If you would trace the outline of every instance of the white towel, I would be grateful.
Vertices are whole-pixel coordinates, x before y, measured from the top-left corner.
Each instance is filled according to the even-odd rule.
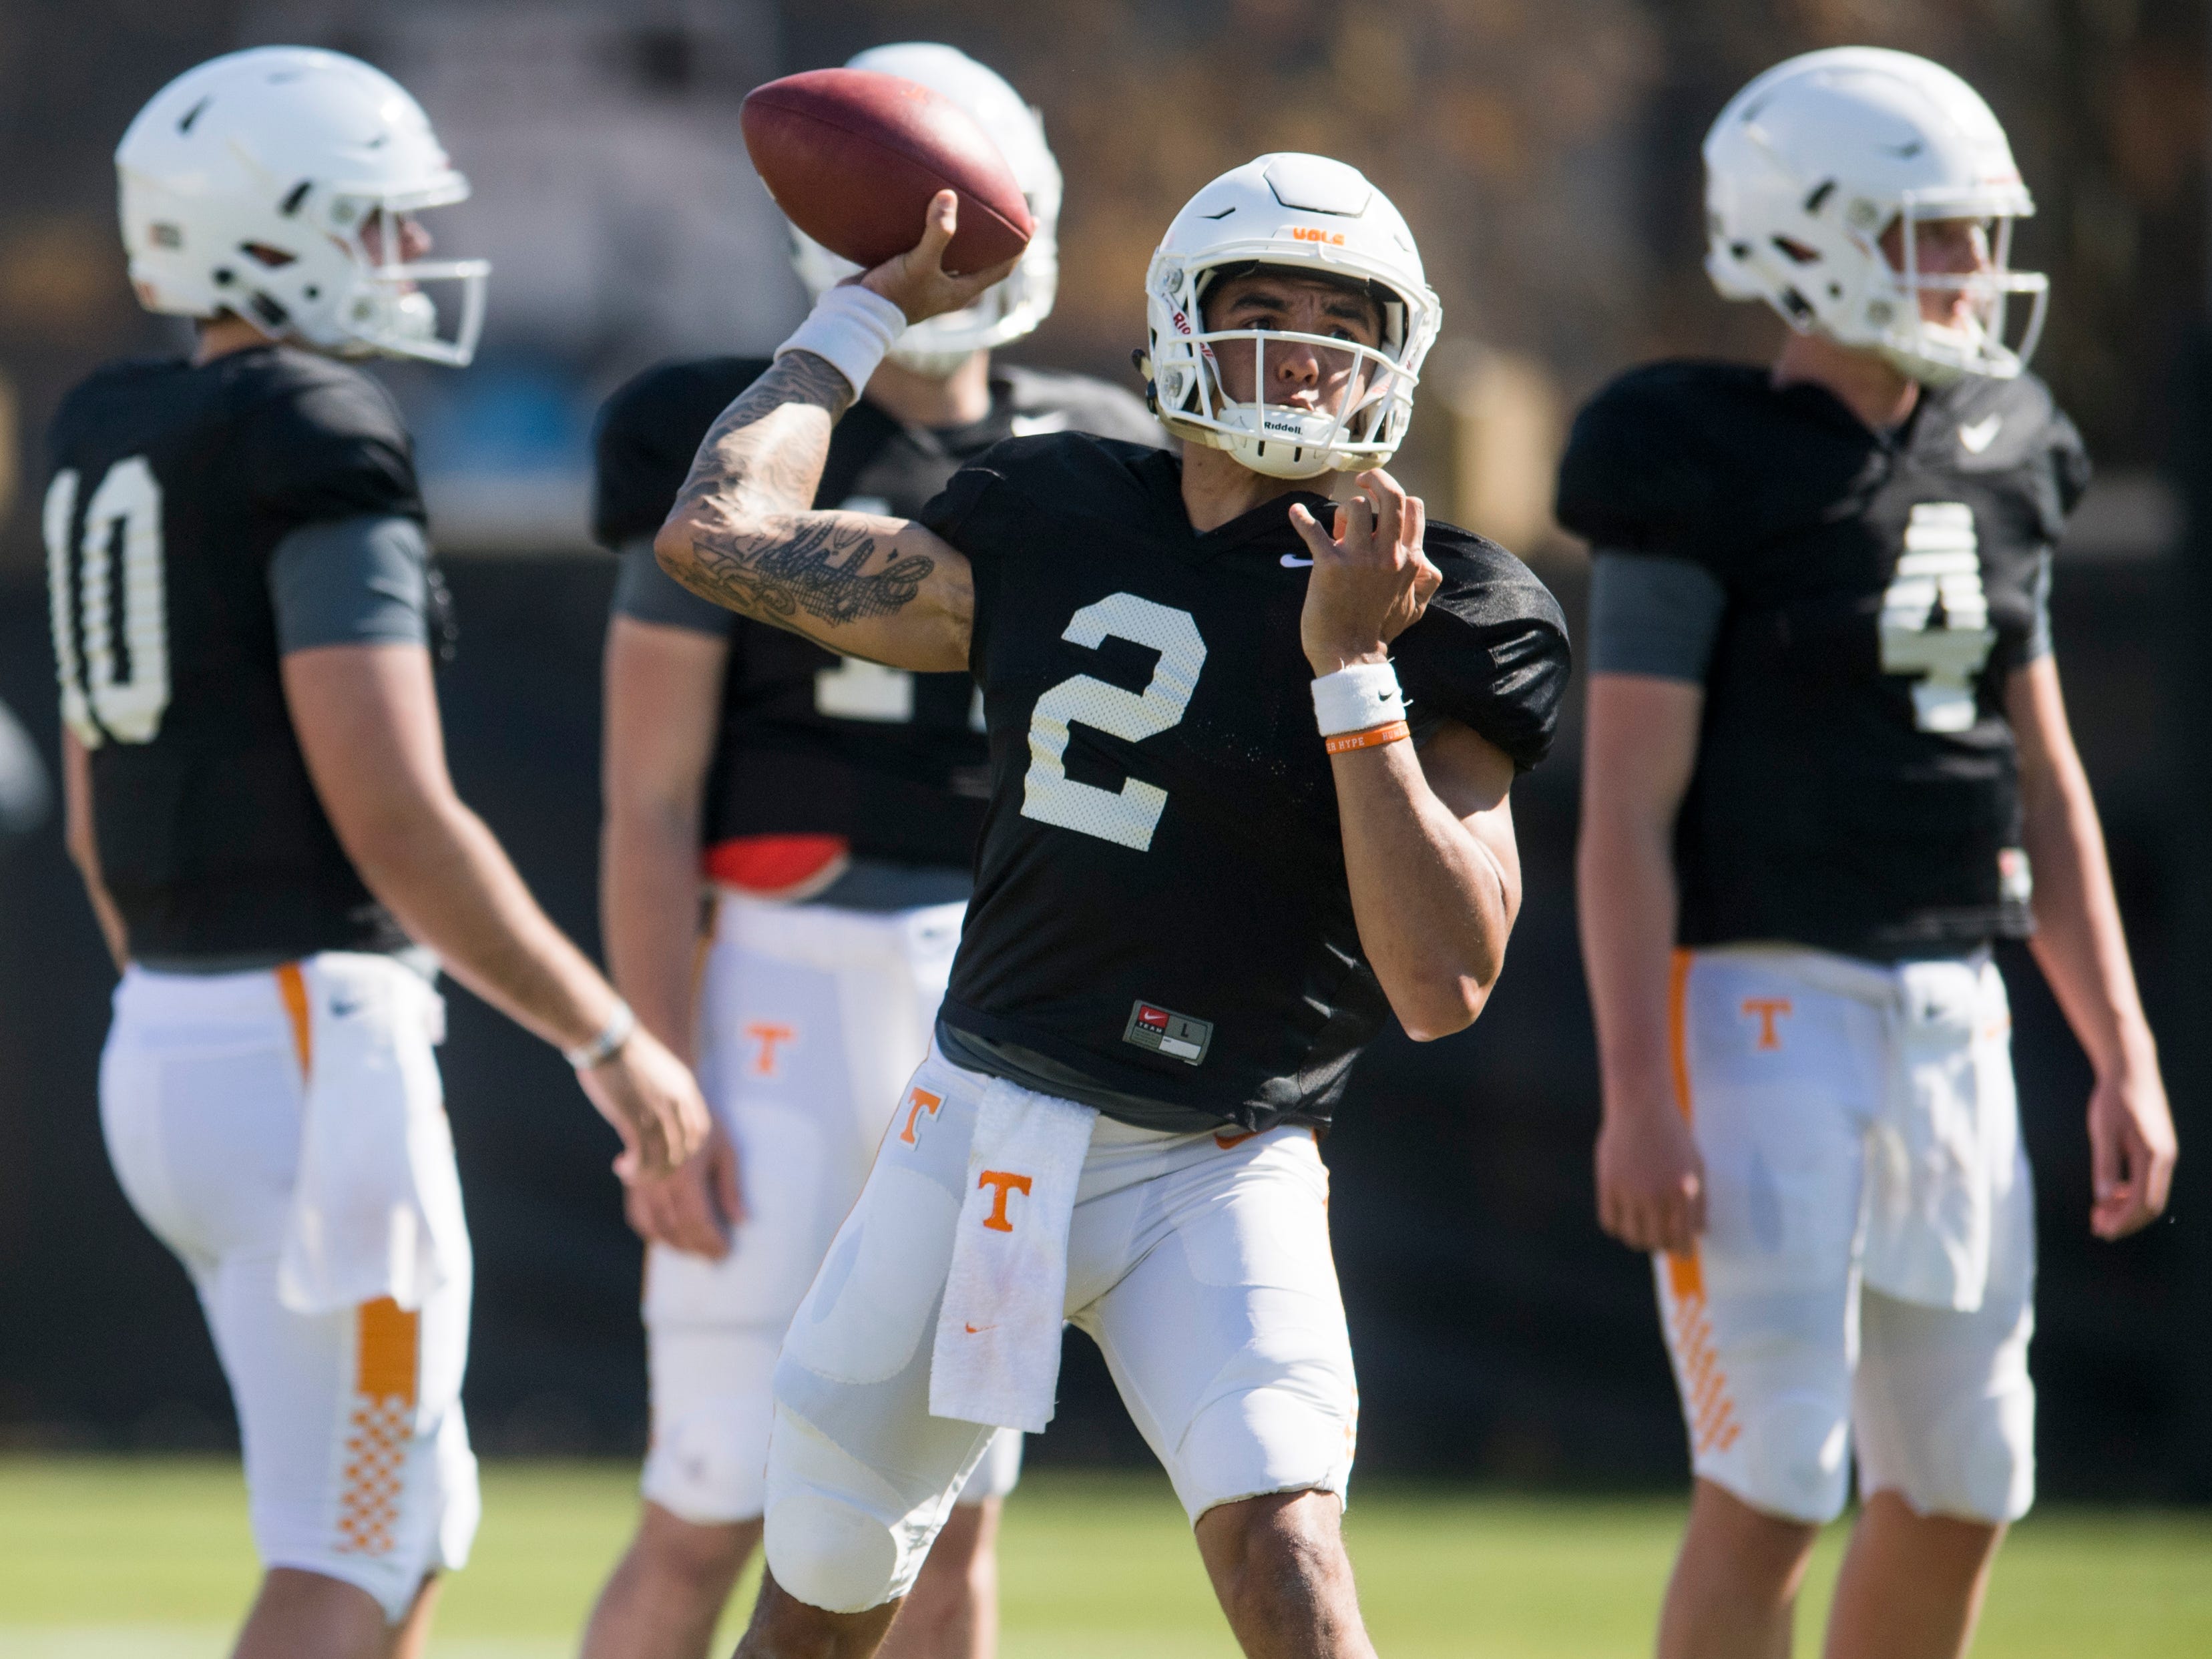
[[[326,1314],[388,1296],[405,1310],[417,1310],[434,1290],[471,1272],[470,1249],[433,1046],[443,1038],[443,1000],[422,976],[390,957],[327,952],[301,964],[310,1010],[307,1077],[298,1173],[279,1261],[278,1294],[287,1309],[306,1315]]]
[[[1093,1109],[994,1079],[982,1097],[970,1146],[965,1191],[933,1346],[928,1407],[933,1416],[1041,1432],[1054,1415],[1066,1284],[1068,1239],[1079,1183],[1097,1114]]]
[[[1987,961],[1931,961],[1903,964],[1895,970],[1896,998],[1889,1017],[1893,1067],[1881,1116],[1870,1132],[1863,1267],[1865,1283],[1889,1296],[1923,1305],[1966,1312],[1980,1308],[1988,1277],[1996,1190],[2010,1179],[2017,1152],[2016,1104],[2002,1051],[2008,1021],[2001,976]]]

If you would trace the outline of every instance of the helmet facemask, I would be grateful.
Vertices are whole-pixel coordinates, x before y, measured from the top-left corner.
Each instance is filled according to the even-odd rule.
[[[1895,292],[1895,313],[1885,329],[1878,300],[1868,305],[1869,322],[1881,330],[1875,343],[1903,373],[1937,383],[1966,375],[2004,379],[2020,375],[2036,348],[2044,325],[2049,295],[2048,277],[2039,273],[2013,271],[2009,263],[2016,210],[1996,211],[1971,191],[1905,191],[1894,227],[1899,246],[1896,262],[1881,254]],[[1922,226],[1962,220],[1972,222],[1978,267],[1964,273],[1932,272],[1921,270]],[[1967,304],[1945,307],[1953,321],[1929,321],[1924,301],[1929,295],[1953,299],[1963,294]],[[2029,300],[2016,344],[2009,344],[2012,300],[2017,294]]]
[[[1150,373],[1162,419],[1184,437],[1229,452],[1243,465],[1268,476],[1299,478],[1385,464],[1403,441],[1427,340],[1407,340],[1409,308],[1403,297],[1372,278],[1364,282],[1314,265],[1238,258],[1181,261],[1161,256],[1146,285],[1170,323],[1168,330],[1155,329]],[[1377,344],[1371,346],[1332,336],[1274,329],[1208,327],[1202,310],[1207,294],[1222,280],[1265,268],[1294,277],[1328,279],[1375,298],[1382,320]],[[1266,399],[1269,344],[1308,345],[1321,361],[1323,388],[1342,380],[1335,408],[1305,409]],[[1253,367],[1252,396],[1230,398],[1219,374],[1224,353],[1249,351]]]
[[[471,362],[482,329],[489,262],[482,259],[422,259],[407,258],[401,223],[421,211],[465,199],[468,187],[456,177],[449,185],[404,194],[341,195],[330,207],[331,233],[349,256],[353,270],[329,315],[339,338],[332,347],[344,356],[383,355],[413,357],[457,367]],[[453,332],[441,335],[439,307],[424,285],[460,283]],[[372,249],[368,234],[372,226],[381,228]]]

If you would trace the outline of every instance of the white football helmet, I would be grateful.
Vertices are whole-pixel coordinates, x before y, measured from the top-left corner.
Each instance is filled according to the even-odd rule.
[[[230,311],[264,332],[350,356],[379,353],[461,366],[471,360],[481,326],[488,264],[481,260],[407,261],[395,223],[398,216],[465,200],[469,184],[451,165],[419,104],[390,76],[347,55],[309,48],[269,46],[234,52],[191,69],[155,94],[131,123],[116,152],[122,234],[140,302],[150,311],[202,319]],[[441,337],[436,308],[422,284],[459,283],[459,313],[453,334]],[[365,231],[380,222],[374,256],[365,244]]]
[[[1705,139],[1710,276],[1725,298],[1765,300],[1796,331],[1820,332],[1845,345],[1875,349],[1910,377],[1936,385],[1971,374],[2004,379],[2021,374],[2040,335],[2048,297],[2047,277],[2008,269],[2014,222],[2034,212],[2002,129],[1982,97],[1951,71],[1917,56],[1884,49],[1850,47],[1814,52],[1786,61],[1753,80],[1724,108]],[[1929,221],[1978,219],[1986,265],[1970,275],[1929,274],[1917,269],[1918,226]],[[1923,320],[1921,294],[1966,292],[1972,306],[1956,326]],[[2031,307],[2016,346],[2007,344],[2008,300],[2029,295]],[[1899,228],[1905,269],[1893,268],[1880,243],[1893,224]]]
[[[930,88],[972,116],[996,143],[1024,195],[1036,228],[1013,272],[965,308],[911,325],[889,349],[891,360],[919,374],[936,379],[949,375],[977,350],[994,349],[1026,336],[1045,321],[1054,304],[1059,271],[1056,231],[1063,187],[1061,173],[1044,136],[1041,116],[998,74],[951,46],[931,43],[905,43],[872,47],[852,58],[845,67],[898,76]],[[793,264],[813,299],[861,269],[834,254],[793,227]]]
[[[1427,285],[1414,238],[1393,204],[1355,168],[1328,158],[1295,153],[1264,155],[1206,185],[1180,211],[1152,258],[1146,280],[1148,352],[1143,363],[1158,418],[1176,436],[1229,452],[1244,466],[1270,476],[1295,478],[1383,465],[1395,453],[1409,422],[1419,369],[1441,327],[1441,303]],[[1380,346],[1372,349],[1324,336],[1261,330],[1208,330],[1200,308],[1206,289],[1224,269],[1257,264],[1364,282],[1383,301],[1384,325]],[[1358,359],[1354,388],[1337,410],[1309,412],[1264,401],[1265,374],[1255,371],[1252,400],[1226,398],[1215,368],[1217,349],[1249,349],[1260,369],[1269,341],[1297,341]]]

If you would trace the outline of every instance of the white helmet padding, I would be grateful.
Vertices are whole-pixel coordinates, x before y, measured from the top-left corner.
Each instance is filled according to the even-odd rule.
[[[1710,276],[1725,298],[1765,300],[1794,328],[1881,353],[1911,378],[1938,384],[1967,374],[2008,379],[2021,373],[2040,335],[2049,290],[2045,276],[2008,269],[2013,223],[2034,211],[2002,127],[1983,99],[1957,75],[1923,58],[1885,49],[1850,47],[1814,52],[1786,61],[1756,78],[1728,104],[1705,138]],[[1986,268],[1967,275],[1926,274],[1917,269],[1919,224],[1955,219],[1984,220]],[[1973,305],[1957,325],[1923,320],[1921,295],[1965,291]],[[2031,301],[2017,344],[2007,344],[2008,301],[2017,294]],[[1905,269],[1893,268],[1880,244],[1892,225],[1899,228]]]
[[[187,71],[155,94],[129,126],[116,152],[122,234],[140,303],[154,312],[204,319],[228,311],[269,335],[350,356],[382,354],[465,365],[480,331],[488,264],[481,260],[406,261],[396,219],[465,199],[470,186],[450,163],[419,104],[390,76],[343,53],[274,46],[227,54]],[[451,333],[441,335],[437,311],[423,284],[459,283],[459,315]],[[364,233],[380,221],[378,253],[370,254]]]
[[[1441,304],[1428,286],[1413,236],[1396,208],[1356,169],[1327,157],[1279,152],[1261,156],[1208,183],[1178,214],[1153,257],[1146,280],[1149,377],[1157,414],[1170,431],[1188,441],[1224,450],[1253,471],[1293,479],[1386,464],[1404,439],[1421,364],[1441,328]],[[1383,314],[1382,337],[1374,349],[1326,336],[1268,330],[1208,330],[1201,307],[1208,288],[1222,276],[1255,265],[1344,280],[1376,295]],[[1260,370],[1270,342],[1299,342],[1353,362],[1352,386],[1336,410],[1309,410],[1265,401],[1265,373],[1255,373],[1249,400],[1227,398],[1218,374],[1218,352],[1249,349]]]
[[[902,43],[868,48],[849,60],[847,68],[898,76],[930,88],[975,118],[997,145],[1024,193],[1034,225],[1032,237],[1012,272],[963,310],[933,317],[909,326],[893,344],[888,356],[902,367],[934,379],[949,375],[976,351],[1009,343],[1034,331],[1051,313],[1055,300],[1059,270],[1056,232],[1063,189],[1061,172],[1045,137],[1041,117],[1002,76],[951,46],[932,43]],[[836,256],[793,226],[793,263],[799,276],[813,299],[861,268]]]

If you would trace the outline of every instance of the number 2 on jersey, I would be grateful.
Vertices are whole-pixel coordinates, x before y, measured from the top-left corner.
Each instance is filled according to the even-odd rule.
[[[1158,652],[1158,659],[1141,695],[1084,674],[1055,684],[1039,696],[1032,714],[1023,816],[1146,852],[1168,799],[1167,791],[1134,778],[1125,779],[1117,792],[1068,779],[1064,763],[1073,721],[1133,743],[1169,730],[1182,720],[1207,652],[1192,615],[1121,592],[1078,610],[1060,637],[1094,651],[1110,635]]]
[[[74,468],[56,474],[45,501],[43,526],[47,551],[52,624],[64,721],[86,748],[96,748],[109,737],[125,743],[150,743],[156,736],[171,697],[161,489],[144,458],[132,455],[109,467],[85,507],[82,533],[72,549],[70,536],[80,479]]]

